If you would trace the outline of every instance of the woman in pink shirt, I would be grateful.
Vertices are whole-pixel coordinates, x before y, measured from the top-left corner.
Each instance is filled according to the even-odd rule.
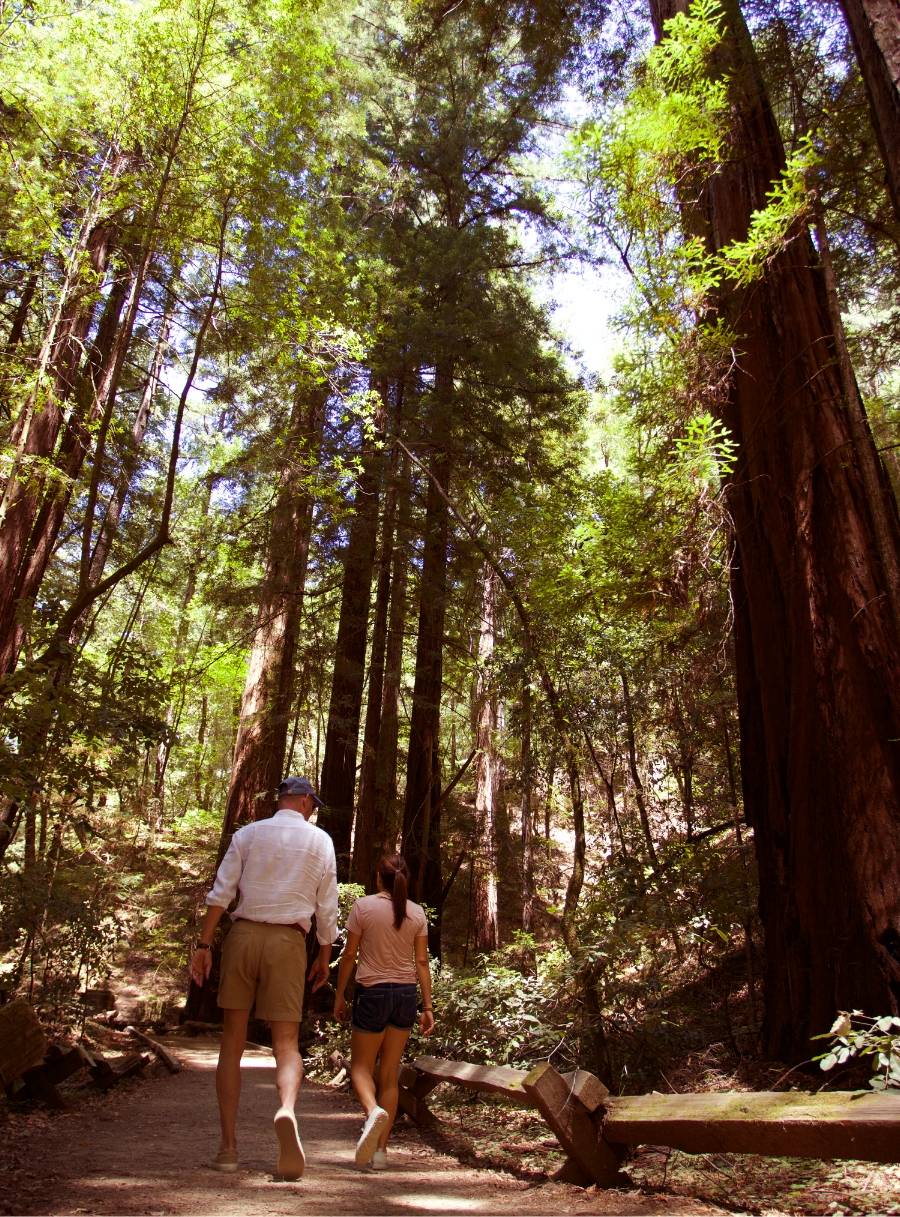
[[[344,993],[354,962],[359,954],[352,1013],[351,1078],[357,1095],[367,1115],[355,1152],[356,1165],[384,1167],[386,1146],[397,1108],[400,1063],[409,1035],[416,1020],[417,980],[422,990],[423,1006],[418,1018],[421,1034],[430,1034],[434,1027],[425,910],[407,898],[409,871],[403,858],[396,854],[382,857],[376,873],[377,892],[355,902],[347,922],[347,942],[342,955],[337,979],[334,1015],[342,1021],[348,1014]]]

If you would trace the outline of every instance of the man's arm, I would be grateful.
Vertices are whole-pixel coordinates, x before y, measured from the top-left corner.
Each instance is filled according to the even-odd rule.
[[[213,886],[207,896],[207,909],[199,931],[198,944],[192,953],[190,968],[191,976],[195,983],[202,986],[210,975],[212,962],[211,947],[215,931],[221,919],[237,893],[243,862],[236,833],[217,871]]]
[[[226,910],[224,907],[208,905],[200,928],[197,945],[192,952],[190,967],[191,977],[198,986],[202,986],[210,974],[212,962],[212,953],[211,946],[215,931]]]
[[[316,894],[316,920],[319,951],[308,975],[314,993],[327,982],[333,943],[337,936],[338,920],[338,898],[335,854],[329,838],[328,856],[323,874],[319,882]]]

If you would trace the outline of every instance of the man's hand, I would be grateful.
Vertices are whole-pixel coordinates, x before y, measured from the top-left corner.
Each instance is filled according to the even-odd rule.
[[[311,986],[311,991],[315,992],[329,981],[329,958],[324,952],[320,951],[309,970],[307,978]]]
[[[212,966],[212,950],[198,947],[193,951],[190,964],[190,975],[195,984],[202,987],[210,975]]]

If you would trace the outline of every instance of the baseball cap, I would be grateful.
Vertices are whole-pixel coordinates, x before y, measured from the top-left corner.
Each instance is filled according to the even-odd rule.
[[[323,806],[322,802],[308,778],[292,776],[283,778],[278,788],[278,796],[310,795],[317,806]]]

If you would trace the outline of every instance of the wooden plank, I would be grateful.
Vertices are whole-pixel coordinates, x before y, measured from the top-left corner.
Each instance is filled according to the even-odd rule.
[[[400,1073],[399,1083],[419,1098],[424,1098],[440,1084],[442,1079],[425,1074],[412,1067],[405,1066]]]
[[[695,1153],[734,1152],[827,1159],[847,1158],[883,1162],[900,1162],[900,1092],[830,1092],[813,1095],[794,1092],[776,1093],[656,1094],[608,1098],[602,1130],[606,1140],[625,1145],[658,1144]]]
[[[449,1081],[473,1090],[500,1094],[512,1101],[527,1104],[531,1102],[523,1088],[524,1081],[529,1076],[528,1071],[502,1067],[483,1066],[428,1057],[417,1057],[412,1063],[412,1068],[436,1082]]]
[[[618,1148],[607,1144],[602,1135],[600,1127],[566,1081],[547,1061],[529,1072],[522,1086],[540,1112],[572,1162],[598,1184],[608,1186],[615,1182],[622,1155]]]
[[[569,1087],[572,1094],[579,1098],[589,1112],[593,1113],[604,1106],[609,1094],[607,1087],[593,1074],[585,1070],[577,1069],[561,1075]]]
[[[435,1122],[435,1118],[428,1108],[424,1100],[427,1095],[441,1083],[441,1079],[428,1076],[409,1066],[403,1066],[399,1079],[398,1103],[401,1110],[422,1127]]]
[[[0,1007],[0,1081],[7,1086],[20,1077],[29,1069],[39,1065],[43,1060],[48,1048],[47,1038],[30,1004],[22,999]]]

